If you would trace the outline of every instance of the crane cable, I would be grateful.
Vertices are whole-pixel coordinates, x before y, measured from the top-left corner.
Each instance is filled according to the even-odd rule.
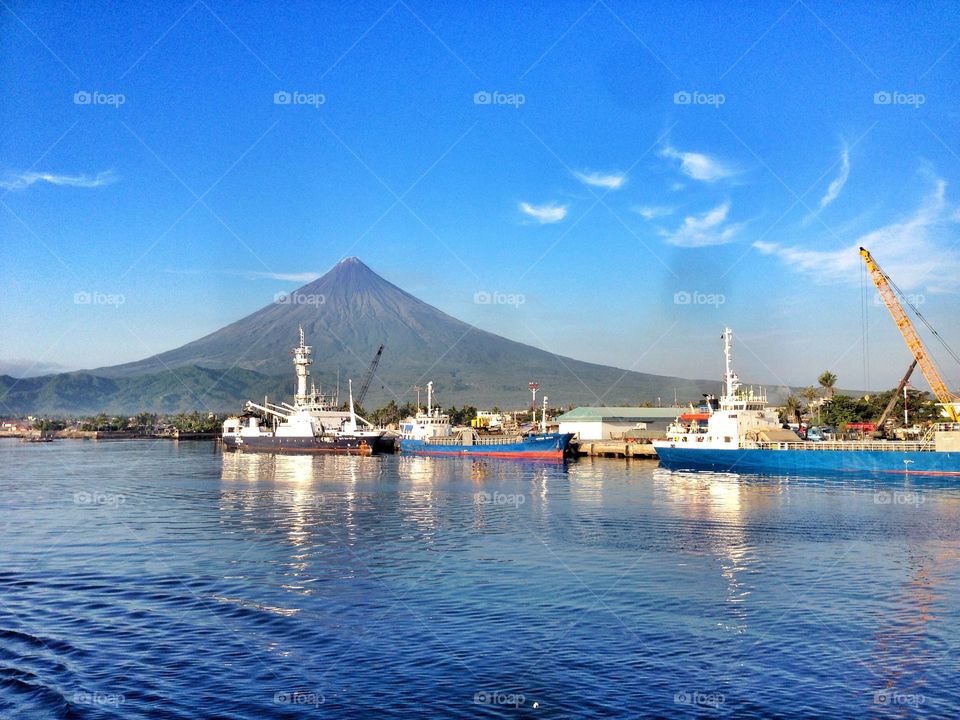
[[[864,389],[869,389],[869,335],[868,312],[868,300],[867,269],[865,265],[861,264],[860,278],[861,284],[861,295],[860,300],[861,308],[861,319],[862,357],[862,366],[864,378]]]
[[[960,357],[950,346],[923,315],[914,303],[912,303],[895,282],[883,273],[889,283],[900,298],[913,312],[916,316],[937,340],[956,363],[960,366]]]

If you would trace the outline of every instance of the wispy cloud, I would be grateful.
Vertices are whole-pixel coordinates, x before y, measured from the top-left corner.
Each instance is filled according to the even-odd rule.
[[[9,190],[18,190],[27,188],[38,182],[42,182],[58,186],[65,186],[83,188],[95,188],[116,182],[118,178],[111,170],[98,173],[94,176],[84,175],[65,175],[37,172],[26,172],[15,175],[9,175],[0,181],[0,187]]]
[[[841,156],[841,166],[839,174],[829,185],[826,194],[819,200],[819,209],[821,210],[831,203],[836,200],[846,183],[849,177],[850,170],[849,151],[844,149]]]
[[[251,279],[270,279],[283,281],[300,282],[310,282],[320,277],[321,273],[304,272],[298,273],[288,273],[266,272],[249,271],[238,273]]]
[[[679,228],[673,232],[662,231],[661,235],[666,238],[667,242],[675,246],[692,248],[726,244],[732,241],[742,227],[743,223],[726,223],[730,208],[728,201],[702,214],[687,216]]]
[[[960,216],[956,207],[948,207],[945,197],[946,183],[938,178],[933,190],[909,216],[861,235],[852,244],[833,250],[816,250],[796,245],[792,246],[770,242],[754,242],[752,246],[762,253],[776,257],[794,271],[807,275],[818,283],[858,283],[862,260],[859,254],[860,246],[869,249],[886,273],[903,289],[913,289],[923,287],[932,292],[957,292],[956,278],[960,272],[960,252],[950,246],[950,239],[956,234]]]
[[[544,205],[536,206],[522,201],[519,205],[520,210],[527,215],[535,219],[541,224],[547,224],[559,222],[565,218],[567,214],[567,210],[566,206],[558,205]]]
[[[238,270],[176,269],[167,268],[166,272],[179,275],[204,275],[215,274],[235,276],[254,280],[259,279],[268,279],[289,282],[310,282],[320,277],[323,273],[311,272],[287,273],[258,271]]]
[[[626,174],[622,172],[608,173],[574,171],[574,176],[584,184],[597,187],[601,187],[609,189],[618,189],[626,183],[627,179]]]
[[[679,161],[681,171],[688,176],[696,180],[707,182],[712,182],[729,177],[736,174],[735,170],[715,158],[702,153],[680,151],[668,145],[660,149],[659,156]]]
[[[661,217],[667,216],[673,213],[673,208],[658,206],[636,206],[631,209],[642,217],[647,220],[652,220]]]

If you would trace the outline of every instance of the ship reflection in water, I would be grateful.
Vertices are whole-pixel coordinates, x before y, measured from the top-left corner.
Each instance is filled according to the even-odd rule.
[[[650,707],[662,702],[634,684],[633,674],[671,680],[658,714],[671,715],[673,693],[694,686],[723,699],[727,709],[743,708],[745,717],[767,717],[804,704],[816,684],[818,717],[869,715],[888,695],[956,709],[956,693],[944,689],[947,640],[960,640],[960,628],[949,606],[959,589],[960,492],[947,483],[915,489],[901,481],[769,477],[666,471],[646,462],[593,459],[552,462],[476,458],[307,456],[225,453],[221,461],[221,525],[245,532],[254,556],[268,546],[279,567],[274,582],[293,599],[273,605],[298,611],[311,607],[370,652],[379,632],[369,616],[411,621],[410,641],[457,649],[471,665],[482,662],[470,623],[511,628],[518,666],[536,656],[560,677],[569,663],[601,652],[615,658],[659,658],[647,673],[642,663],[615,681]],[[485,671],[505,687],[525,688],[523,678],[492,666]],[[557,707],[573,713],[579,701],[551,689]]]

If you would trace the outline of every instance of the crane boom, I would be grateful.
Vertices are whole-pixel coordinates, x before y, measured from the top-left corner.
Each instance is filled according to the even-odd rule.
[[[370,365],[356,398],[356,404],[361,405],[366,395],[384,350],[385,345],[380,345],[376,354]]]
[[[953,422],[960,422],[960,405],[957,397],[950,392],[927,352],[920,338],[891,286],[888,276],[882,271],[866,248],[860,247],[860,253],[870,274],[872,280],[915,359],[938,401],[942,404],[946,413]]]
[[[878,433],[882,436],[884,432],[884,428],[886,421],[892,413],[899,399],[901,393],[908,382],[911,375],[917,364],[917,360],[915,358],[911,363],[909,367],[889,401],[882,414],[877,422]]]

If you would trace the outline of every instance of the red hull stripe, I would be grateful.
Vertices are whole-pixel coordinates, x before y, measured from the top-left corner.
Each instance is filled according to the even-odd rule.
[[[499,452],[495,451],[485,451],[481,452],[473,451],[433,451],[412,450],[404,452],[409,454],[466,457],[493,457],[516,458],[551,459],[561,459],[563,456],[563,452],[559,450],[545,451],[503,451]]]

